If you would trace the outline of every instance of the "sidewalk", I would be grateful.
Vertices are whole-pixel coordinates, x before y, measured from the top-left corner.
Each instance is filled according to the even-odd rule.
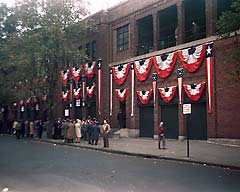
[[[219,143],[219,140],[201,141],[190,141],[190,158],[187,158],[186,151],[186,141],[172,140],[167,140],[166,143],[167,150],[159,150],[157,147],[157,140],[150,139],[134,138],[110,138],[110,148],[103,148],[103,143],[101,138],[98,146],[87,145],[87,141],[82,140],[80,144],[75,143],[71,144],[69,143],[65,143],[61,140],[45,139],[41,139],[41,141],[47,142],[55,144],[67,145],[71,146],[103,151],[113,153],[144,157],[147,158],[151,158],[171,160],[188,162],[191,163],[196,163],[206,165],[222,167],[226,168],[239,169],[240,171],[240,142],[235,143],[235,145],[231,145],[231,140],[224,140]]]

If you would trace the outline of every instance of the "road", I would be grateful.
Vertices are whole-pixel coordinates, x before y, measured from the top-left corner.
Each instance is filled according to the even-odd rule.
[[[239,192],[240,188],[240,171],[205,166],[180,162],[139,158],[106,153],[84,149],[66,146],[62,146],[35,141],[27,140],[17,140],[13,137],[7,136],[0,136],[0,192],[5,188],[9,188],[9,192],[74,192],[78,191],[85,192],[151,192],[159,191],[164,192],[229,192]]]

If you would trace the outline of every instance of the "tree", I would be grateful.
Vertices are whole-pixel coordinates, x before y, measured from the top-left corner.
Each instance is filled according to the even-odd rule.
[[[237,32],[240,28],[240,0],[234,0],[231,6],[231,10],[223,12],[219,19],[219,20],[217,23],[218,33],[223,36],[228,37],[232,32],[236,32],[234,33],[237,34]]]
[[[83,0],[24,0],[18,2],[15,7],[10,8],[2,4],[0,8],[0,21],[3,27],[0,30],[0,41],[2,41],[0,48],[0,79],[1,77],[0,88],[5,90],[5,94],[0,93],[0,99],[5,97],[5,100],[0,100],[0,103],[9,103],[16,99],[22,99],[34,95],[39,97],[45,92],[49,92],[50,102],[50,108],[53,109],[55,105],[53,101],[55,97],[58,78],[59,71],[61,68],[78,65],[81,57],[85,57],[84,53],[73,46],[73,42],[86,35],[86,29],[93,28],[94,22],[85,22],[84,18],[88,13],[85,7]],[[14,92],[14,97],[10,99],[7,95]]]
[[[238,44],[238,40],[237,35],[239,34],[240,26],[240,0],[236,0],[232,3],[231,8],[231,10],[224,12],[223,13],[220,17],[218,23],[217,21],[217,26],[219,35],[225,37],[229,37],[233,32],[236,36],[236,41]],[[239,61],[240,55],[240,49],[238,48],[237,47],[233,53],[232,58],[235,64],[235,70],[232,71],[231,74],[234,80],[240,80],[240,59]]]

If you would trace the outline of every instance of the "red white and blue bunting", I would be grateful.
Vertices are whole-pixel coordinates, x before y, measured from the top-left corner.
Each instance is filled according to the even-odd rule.
[[[68,81],[70,76],[70,72],[68,68],[67,70],[61,71],[60,72],[60,78],[62,81],[65,86]]]
[[[81,95],[81,90],[82,92],[81,88],[77,88],[79,89],[73,89],[73,95],[75,99],[79,99]]]
[[[176,87],[178,86],[169,86],[171,87],[158,88],[161,98],[165,101],[163,102],[169,103],[173,98],[176,92]]]
[[[213,74],[213,43],[210,43],[206,44],[206,63],[207,67],[206,65],[207,72],[206,70],[207,80],[207,86],[208,90],[207,88],[208,96],[208,113],[212,113],[212,98],[213,86],[213,82],[212,78]]]
[[[63,101],[66,102],[69,100],[70,92],[68,91],[64,92],[63,90],[62,95]]]
[[[112,75],[113,71],[111,67],[109,71],[110,75],[109,77],[110,83],[109,85],[110,87],[109,91],[110,89],[110,94],[109,92],[110,96],[110,103],[109,104],[110,108],[109,111],[110,109],[109,115],[112,116],[113,102],[113,73]]]
[[[124,88],[126,89],[116,89],[115,92],[119,100],[119,101],[123,102],[126,98],[128,93],[128,88]]]
[[[202,63],[205,56],[206,51],[206,47],[205,44],[185,49],[178,52],[180,59],[181,60],[184,67],[186,69],[190,72],[196,72],[194,71],[198,70]]]
[[[183,72],[184,72],[183,68],[181,68],[177,70],[178,84],[178,88],[179,100],[179,104],[182,104],[182,93],[183,79]]]
[[[118,85],[122,85],[125,81],[127,77],[130,66],[129,62],[128,64],[119,65],[119,66],[112,67],[114,78],[116,82]]]
[[[72,67],[71,69],[72,79],[76,82],[78,82],[81,76],[81,68]]]
[[[153,90],[151,89],[148,91],[137,91],[137,94],[139,99],[142,104],[147,104],[149,101],[152,95]]]
[[[137,77],[138,80],[140,81],[144,81],[146,80],[148,76],[150,71],[151,71],[152,63],[152,58],[147,58],[149,59],[145,59],[137,61],[134,62],[134,67],[135,73]]]
[[[174,53],[164,54],[160,56],[157,56],[153,57],[153,61],[155,66],[156,71],[160,78],[166,78],[171,74],[176,63],[177,57],[177,52],[172,52]]]
[[[82,76],[82,102],[83,108],[85,106],[86,96],[86,77],[84,76]]]
[[[131,95],[132,93],[131,100],[131,117],[135,116],[134,115],[134,101],[135,87],[135,80],[134,67],[134,63],[132,63],[130,64],[131,72],[131,80],[130,82],[131,86],[130,84],[131,88]]]
[[[152,78],[152,88],[153,92],[154,106],[156,105],[156,94],[157,80],[157,73],[153,73]]]
[[[99,59],[98,62],[98,113],[100,116],[101,112],[101,104],[102,90],[102,69],[101,71],[102,63],[102,59]]]
[[[92,86],[90,86],[86,87],[86,93],[89,98],[92,98],[93,97],[96,86],[94,83]]]
[[[89,63],[83,64],[83,68],[86,76],[88,79],[92,79],[94,75],[97,65],[97,61],[94,61]]]
[[[194,101],[198,101],[201,97],[205,86],[205,82],[199,84],[183,85],[183,86],[186,93],[189,98]]]

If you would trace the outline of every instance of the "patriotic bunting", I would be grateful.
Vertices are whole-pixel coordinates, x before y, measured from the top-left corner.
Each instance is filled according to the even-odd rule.
[[[147,104],[149,101],[152,95],[153,90],[152,89],[148,91],[137,91],[137,94],[139,99],[142,104]]]
[[[85,106],[86,96],[85,97],[86,87],[86,76],[83,75],[82,78],[82,102],[83,108]]]
[[[181,68],[177,70],[178,83],[178,87],[179,99],[179,104],[182,104],[182,85],[183,73],[183,71],[184,73],[183,68]]]
[[[70,95],[69,91],[65,91],[67,92],[62,92],[62,97],[64,102],[67,102],[69,99],[69,95]]]
[[[176,87],[178,86],[172,86],[170,87],[158,88],[161,98],[167,103],[169,103],[173,98],[176,92]]]
[[[60,71],[60,78],[62,81],[65,86],[66,84],[69,79],[69,75],[70,77],[69,73],[69,69],[68,69],[64,71]]]
[[[101,101],[102,87],[102,70],[101,72],[102,61],[100,58],[98,61],[98,113],[100,116],[101,112]]]
[[[121,101],[122,102],[126,99],[128,91],[128,88],[124,88],[126,89],[116,89],[115,92],[120,102]]]
[[[154,103],[154,107],[156,104],[156,91],[157,77],[157,73],[153,73],[152,78],[152,85],[153,93]]]
[[[96,68],[97,63],[98,62],[94,61],[89,63],[83,64],[83,68],[86,76],[88,79],[92,79],[94,75]]]
[[[86,87],[86,95],[90,98],[92,98],[93,97],[96,86],[94,83],[92,86],[90,86]]]
[[[207,76],[207,84],[208,90],[207,88],[208,96],[208,112],[211,113],[212,113],[212,102],[213,82],[212,78],[213,74],[213,43],[210,43],[206,44],[206,62],[207,68],[206,66],[207,72],[206,70]]]
[[[198,101],[201,97],[205,86],[205,82],[199,84],[183,85],[183,86],[186,93],[189,98],[194,101]]]
[[[113,96],[113,92],[112,94],[113,88],[113,76],[112,71],[113,73],[112,68],[110,68],[109,72],[110,74],[110,78],[109,76],[110,80],[110,90],[109,88],[110,92],[110,110],[109,115],[112,116],[112,105],[113,99],[112,101]]]
[[[190,72],[194,72],[200,68],[198,67],[200,67],[205,55],[206,47],[205,45],[200,45],[198,46],[189,48],[182,50],[178,52],[180,59],[181,60],[184,67],[186,69]]]
[[[119,66],[112,67],[114,78],[116,82],[118,85],[122,85],[125,81],[127,77],[130,66],[129,62],[128,64],[119,65]]]
[[[152,66],[152,59],[150,58],[145,60],[143,59],[144,60],[135,61],[134,67],[136,75],[139,81],[143,81],[147,79],[148,76]]]
[[[131,117],[135,116],[134,115],[134,90],[135,80],[134,67],[134,63],[132,63],[130,64],[131,70],[131,81],[130,79],[131,86],[130,84],[131,88],[131,95],[132,93],[131,100]]]
[[[81,94],[81,88],[77,88],[79,89],[73,89],[73,95],[75,99],[79,99]]]
[[[80,68],[72,67],[71,69],[72,79],[76,82],[78,82],[81,76],[81,69]]]
[[[175,53],[164,54],[160,56],[157,56],[153,57],[153,60],[157,74],[162,78],[166,78],[171,74],[174,67],[176,63],[177,57],[177,52],[173,52]]]

